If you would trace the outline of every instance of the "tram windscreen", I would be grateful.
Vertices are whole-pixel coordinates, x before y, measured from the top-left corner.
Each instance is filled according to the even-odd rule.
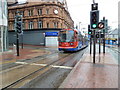
[[[62,42],[73,42],[74,40],[74,31],[72,30],[63,30],[65,31],[60,31],[59,37],[59,41]]]

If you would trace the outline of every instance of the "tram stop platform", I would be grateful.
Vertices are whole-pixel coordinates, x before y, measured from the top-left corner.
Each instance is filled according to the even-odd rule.
[[[106,52],[104,55],[102,51],[101,54],[98,53],[98,46],[97,44],[96,51],[96,60],[94,65],[93,60],[93,54],[90,55],[89,52],[89,46],[87,51],[86,49],[86,53],[83,56],[81,60],[77,63],[73,69],[64,81],[60,86],[59,88],[103,88],[101,89],[106,90],[105,87],[106,88],[110,88],[108,89],[107,90],[110,90],[111,87],[112,89],[112,90],[116,89],[115,90],[119,87],[118,82],[118,60],[114,58],[114,57],[111,52],[110,48],[107,48],[106,46]],[[102,50],[102,48],[100,49]]]

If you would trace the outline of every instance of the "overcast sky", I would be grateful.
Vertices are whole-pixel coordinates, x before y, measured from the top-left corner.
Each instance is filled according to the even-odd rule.
[[[80,24],[78,23],[81,22],[81,28],[87,27],[87,26],[90,22],[90,17],[91,5],[93,2],[93,0],[67,0],[68,8],[72,18],[74,20],[76,24]],[[118,3],[120,0],[95,0],[96,3],[98,3],[98,8],[100,12],[99,11],[99,16],[100,16],[99,20],[103,19],[103,16],[107,17],[105,18],[108,19],[108,25],[112,27],[113,28],[117,28],[118,26]]]
[[[87,28],[87,26],[90,22],[90,17],[91,5],[93,2],[93,0],[66,0],[67,2],[68,9],[72,18],[75,23],[75,25],[79,25],[79,22],[81,22],[81,28]],[[108,25],[112,27],[113,29],[118,27],[118,3],[120,0],[95,0],[96,3],[98,3],[98,9],[100,10],[99,14],[100,18],[99,18],[100,20],[104,18],[103,17],[104,15],[107,20],[108,18]],[[20,1],[26,1],[24,0],[17,0]]]

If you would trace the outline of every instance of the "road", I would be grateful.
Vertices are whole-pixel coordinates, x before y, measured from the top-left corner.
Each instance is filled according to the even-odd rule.
[[[52,53],[48,55],[45,55],[35,58],[29,60],[19,61],[14,62],[15,65],[14,66],[10,68],[6,68],[6,69],[0,72],[0,76],[2,80],[2,83],[1,88],[5,89],[8,88],[19,88],[17,87],[26,88],[56,88],[60,86],[60,85],[64,80],[70,72],[75,65],[80,59],[87,49],[88,48],[79,51],[77,52],[66,53],[57,51],[57,49],[55,48],[42,48],[38,50],[43,50],[43,49]],[[9,67],[9,64],[8,65]]]

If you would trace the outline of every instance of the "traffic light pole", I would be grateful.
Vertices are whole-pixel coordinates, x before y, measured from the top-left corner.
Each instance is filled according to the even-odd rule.
[[[101,52],[101,44],[100,46],[101,40],[101,32],[99,30],[99,55]]]
[[[90,36],[90,55],[92,51],[92,38]]]
[[[104,37],[103,40],[103,53],[105,53],[105,32],[106,26],[103,30]],[[103,20],[105,24],[105,17],[103,17]]]
[[[21,36],[21,47],[23,50],[23,33]]]
[[[95,65],[95,60],[96,48],[96,37],[95,33],[96,35],[95,30],[92,31],[94,31],[93,35],[94,35],[93,43],[94,41],[93,48],[93,62]]]
[[[95,0],[93,0],[93,3],[95,3]]]
[[[16,37],[17,35],[16,42],[16,46],[17,44],[16,48],[17,52],[17,56],[19,56],[19,36],[17,32],[16,33]]]
[[[104,36],[103,41],[103,53],[105,53],[105,28],[103,31]]]

